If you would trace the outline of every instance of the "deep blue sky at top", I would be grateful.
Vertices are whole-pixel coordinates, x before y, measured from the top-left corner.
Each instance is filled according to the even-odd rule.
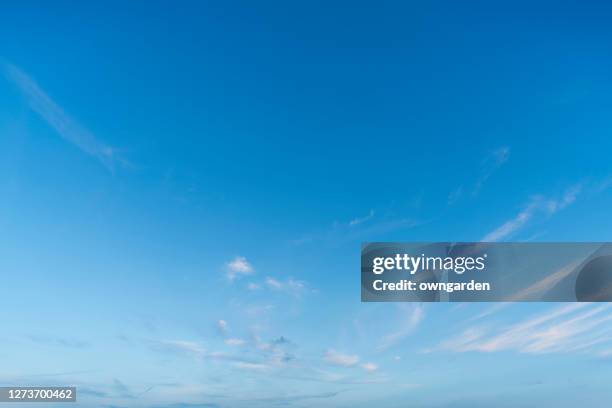
[[[606,173],[607,129],[602,129],[608,106],[601,85],[609,86],[609,10],[551,3],[527,9],[509,4],[453,4],[433,2],[410,4],[319,4],[186,2],[179,4],[80,5],[75,3],[47,7],[7,6],[3,19],[4,57],[32,74],[69,111],[112,145],[126,150],[124,155],[137,166],[159,174],[171,168],[188,184],[190,177],[206,187],[207,193],[225,195],[227,201],[215,203],[229,219],[251,222],[257,217],[295,220],[296,211],[303,221],[321,223],[347,210],[359,214],[386,203],[405,200],[416,194],[427,194],[430,208],[444,205],[448,191],[477,169],[484,153],[501,145],[510,145],[523,162],[510,177],[486,187],[510,209],[527,194],[551,188],[551,180],[572,183],[578,176]],[[562,143],[558,141],[586,137],[589,143]],[[518,181],[529,177],[528,187]]]
[[[352,313],[365,313],[358,301],[358,254],[361,241],[479,240],[526,212],[529,220],[498,236],[503,240],[610,241],[612,196],[610,190],[612,138],[612,6],[603,2],[294,2],[182,2],[10,2],[0,6],[0,63],[12,65],[29,77],[69,116],[117,153],[111,169],[63,138],[31,109],[18,84],[5,71],[0,77],[0,271],[12,285],[25,277],[34,283],[32,302],[20,290],[3,292],[7,308],[22,308],[23,335],[54,330],[55,323],[94,344],[96,324],[115,336],[125,328],[117,314],[128,320],[157,315],[163,328],[199,326],[241,314],[231,299],[262,303],[246,291],[244,279],[230,284],[224,279],[229,261],[244,256],[261,278],[299,279],[319,294],[316,303],[299,303],[299,316],[277,316],[274,335],[307,334],[314,323],[328,330],[331,338],[350,338],[337,323]],[[330,348],[364,354],[364,350],[350,350],[350,341],[329,344],[313,335],[302,343],[315,356]],[[68,321],[39,322],[35,310],[72,310],[87,306]],[[64,299],[59,303],[47,292],[51,288]],[[96,323],[83,323],[87,314],[98,317]]]
[[[136,182],[144,182],[169,171],[185,185],[197,182],[219,216],[240,227],[260,222],[270,234],[286,235],[286,228],[299,235],[304,226],[328,223],[348,212],[356,215],[393,202],[399,206],[419,195],[427,198],[428,217],[438,212],[446,203],[447,192],[477,170],[484,154],[500,145],[509,145],[522,164],[487,187],[490,201],[481,204],[482,227],[494,225],[495,210],[513,211],[529,194],[541,193],[584,176],[600,176],[607,171],[608,130],[605,121],[609,105],[604,87],[609,87],[610,37],[608,8],[552,3],[529,7],[513,4],[454,4],[434,2],[369,4],[348,2],[344,4],[223,3],[133,4],[6,6],[2,25],[3,57],[31,73],[63,107],[112,145],[125,150],[124,156],[147,174]],[[470,238],[473,232],[462,225],[460,230],[451,230],[454,238]]]

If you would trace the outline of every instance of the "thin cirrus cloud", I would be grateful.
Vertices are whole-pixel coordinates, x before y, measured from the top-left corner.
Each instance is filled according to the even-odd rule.
[[[272,369],[270,365],[262,363],[256,363],[239,361],[235,363],[234,362],[234,367],[244,370],[257,371],[268,371]]]
[[[496,171],[508,161],[510,154],[510,147],[506,146],[502,146],[490,152],[486,155],[482,161],[479,174],[471,190],[471,193],[473,197],[477,196],[483,186]],[[449,193],[447,201],[447,205],[453,205],[462,197],[469,188],[464,187],[464,185],[460,185]]]
[[[314,394],[301,394],[291,395],[280,397],[272,397],[266,398],[252,399],[252,401],[261,402],[267,402],[273,405],[283,406],[288,405],[294,402],[316,399],[316,400],[333,398],[340,394],[340,393],[344,391],[336,391],[332,392],[326,392]]]
[[[298,296],[308,291],[315,291],[310,289],[308,283],[305,281],[292,278],[282,280],[273,277],[267,276],[264,281],[259,283],[255,282],[249,282],[246,287],[250,291],[258,291],[265,288],[276,292],[282,292]]]
[[[546,198],[542,196],[533,196],[518,214],[484,236],[481,241],[486,242],[496,242],[501,241],[513,235],[523,228],[533,219],[538,215],[542,214],[550,216],[574,203],[583,188],[582,184],[576,184],[566,190],[560,198],[556,199]]]
[[[355,241],[373,240],[376,236],[380,236],[395,231],[410,229],[424,224],[430,221],[424,221],[413,218],[397,218],[393,216],[377,216],[375,211],[372,209],[365,216],[353,218],[349,221],[334,221],[329,227],[290,241],[291,245],[303,245],[318,242],[337,244]]]
[[[99,140],[93,133],[70,117],[30,76],[14,65],[9,63],[2,63],[2,69],[7,79],[15,85],[26,99],[31,109],[35,112],[65,140],[74,145],[84,152],[96,158],[108,169],[112,172],[117,162],[124,164],[127,163],[118,157],[115,149]]]
[[[159,341],[153,341],[151,345],[155,350],[171,352],[188,355],[199,358],[203,358],[206,354],[206,349],[200,344],[196,342],[183,340],[161,340]]]
[[[218,351],[209,351],[199,342],[188,340],[152,340],[147,343],[152,351],[168,354],[181,355],[198,361],[207,360],[223,361],[231,363],[241,362],[250,363],[257,363],[253,357],[253,359],[246,356]]]
[[[226,345],[233,346],[242,346],[246,344],[246,341],[242,339],[236,338],[229,338],[224,341]]]
[[[373,209],[371,209],[369,213],[365,216],[363,217],[359,217],[354,219],[349,222],[349,226],[353,227],[364,223],[370,220],[374,217],[375,213]]]
[[[30,341],[37,343],[68,348],[85,348],[91,345],[87,342],[79,339],[74,338],[54,337],[35,335],[30,335],[32,336],[27,336]]]
[[[510,148],[507,146],[502,146],[489,153],[482,162],[482,166],[481,173],[474,187],[472,194],[476,196],[484,184],[491,176],[491,175],[505,163],[506,163],[509,158],[510,154]]]
[[[559,268],[554,272],[540,280],[534,283],[528,287],[506,297],[503,302],[499,302],[488,308],[467,320],[471,322],[479,320],[492,315],[509,306],[511,302],[527,300],[541,294],[561,281],[569,275],[580,265],[581,261],[580,260],[571,262]]]
[[[400,322],[396,330],[383,336],[380,341],[377,347],[377,351],[384,351],[398,344],[412,334],[425,317],[424,308],[420,305],[398,305],[398,311],[399,315],[398,318]]]
[[[496,329],[486,329],[476,326],[467,328],[460,335],[442,342],[437,349],[457,352],[488,352],[511,351],[532,354],[582,352],[597,353],[597,345],[609,347],[612,342],[612,330],[610,309],[611,305],[596,305],[585,303],[575,303],[554,308],[544,313],[526,319],[510,326],[503,326]]]
[[[295,358],[290,351],[294,344],[282,335],[270,341],[263,341],[255,336],[250,341],[235,337],[224,336],[223,345],[228,346],[227,351],[216,351],[206,349],[199,341],[183,340],[152,340],[148,342],[151,349],[156,352],[168,353],[190,358],[196,361],[215,361],[225,364],[230,368],[242,370],[272,373],[280,369],[287,368],[289,363]],[[217,325],[227,332],[229,331],[227,324],[224,320],[217,320]]]

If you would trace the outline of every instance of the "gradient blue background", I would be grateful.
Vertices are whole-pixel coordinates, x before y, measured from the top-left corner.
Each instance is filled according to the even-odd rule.
[[[608,306],[586,305],[575,310],[559,304],[469,305],[361,304],[359,300],[359,250],[361,241],[499,240],[504,241],[612,241],[612,121],[612,7],[604,2],[180,2],[5,2],[0,7],[0,380],[3,385],[77,385],[80,406],[87,407],[489,407],[608,407],[612,398],[612,326]]]

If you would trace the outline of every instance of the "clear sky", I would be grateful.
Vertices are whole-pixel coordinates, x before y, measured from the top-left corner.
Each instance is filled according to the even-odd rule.
[[[77,385],[82,407],[379,407],[384,408],[609,407],[612,396],[612,323],[607,305],[537,304],[360,304],[359,252],[362,241],[612,241],[612,8],[604,2],[248,2],[6,2],[0,6],[0,374],[1,385]]]

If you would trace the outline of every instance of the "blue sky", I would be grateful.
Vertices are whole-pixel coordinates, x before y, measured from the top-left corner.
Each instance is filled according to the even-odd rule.
[[[0,16],[0,321],[0,383],[26,385],[70,384],[79,387],[79,407],[386,407],[607,407],[612,397],[612,318],[607,304],[361,304],[359,298],[359,248],[362,241],[609,241],[612,237],[612,136],[612,50],[611,7],[597,3],[403,2],[351,3],[223,2],[37,3],[3,4]]]

